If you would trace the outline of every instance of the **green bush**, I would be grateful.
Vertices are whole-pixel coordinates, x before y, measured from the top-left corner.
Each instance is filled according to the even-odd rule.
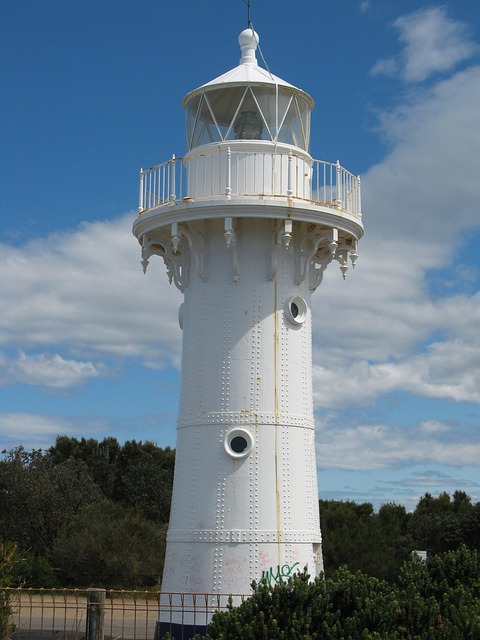
[[[210,640],[224,640],[235,638],[246,640],[337,640],[351,638],[356,640],[362,638],[393,640],[398,637],[395,631],[397,619],[397,604],[391,586],[385,582],[359,572],[353,573],[342,567],[328,579],[318,578],[311,582],[306,572],[294,575],[284,582],[271,586],[264,582],[254,586],[254,594],[241,605],[228,611],[215,614],[206,637]]]
[[[435,638],[435,640],[476,639],[480,638],[480,552],[461,546],[458,550],[446,552],[430,557],[425,564],[416,556],[403,566],[398,582],[398,596],[404,625],[409,631],[412,638]]]
[[[0,640],[6,640],[9,636],[9,632],[11,631],[10,618],[12,611],[12,602],[6,589],[12,585],[12,572],[14,567],[18,560],[18,550],[15,544],[4,542],[0,544]]]
[[[32,552],[25,552],[15,565],[12,572],[12,585],[16,587],[29,588],[55,588],[60,586],[57,579],[54,569],[46,557],[33,554]]]
[[[354,573],[343,567],[334,572],[330,578],[320,577],[311,582],[306,572],[292,576],[286,581],[270,586],[264,581],[258,585],[253,584],[253,595],[238,607],[230,607],[229,612],[216,612],[208,629],[207,640],[230,640],[234,638],[245,640],[470,640],[480,639],[480,552],[462,548],[439,555],[425,562],[416,556],[404,563],[396,585],[359,572]]]

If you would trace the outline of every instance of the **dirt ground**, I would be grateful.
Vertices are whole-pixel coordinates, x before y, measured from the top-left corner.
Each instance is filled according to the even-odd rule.
[[[12,601],[13,614],[11,620],[14,626],[11,636],[12,640],[45,640],[49,639],[82,640],[86,636],[87,598],[79,594],[69,595],[46,592],[42,594],[23,593],[13,594]],[[123,594],[119,592],[112,598],[107,598],[104,607],[104,633],[106,638],[123,638],[130,640],[153,640],[158,613],[158,598],[153,595],[146,597],[144,592]]]

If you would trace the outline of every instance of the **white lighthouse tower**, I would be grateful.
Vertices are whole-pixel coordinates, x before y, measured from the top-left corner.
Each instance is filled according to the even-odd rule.
[[[170,280],[185,296],[178,316],[183,333],[182,371],[174,486],[162,588],[162,592],[224,594],[250,594],[252,581],[265,577],[271,584],[306,566],[312,576],[323,570],[314,441],[314,421],[312,395],[311,298],[330,262],[338,261],[343,276],[356,258],[357,241],[362,235],[359,179],[336,163],[313,160],[309,152],[310,116],[314,101],[308,94],[260,67],[255,56],[259,37],[250,27],[239,35],[241,54],[239,66],[189,93],[182,102],[187,114],[187,153],[141,173],[139,213],[133,230],[141,245],[144,269],[153,254],[163,257]],[[188,624],[184,613],[166,612],[161,623]]]

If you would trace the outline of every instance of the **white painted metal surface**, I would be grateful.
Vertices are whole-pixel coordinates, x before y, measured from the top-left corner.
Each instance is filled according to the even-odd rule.
[[[330,261],[338,261],[343,276],[356,259],[357,241],[362,235],[359,180],[337,164],[315,162],[308,153],[308,135],[301,146],[280,142],[277,135],[282,129],[278,96],[280,82],[292,101],[302,99],[310,111],[314,102],[302,91],[262,71],[260,82],[254,57],[256,38],[242,31],[240,42],[242,49],[240,68],[229,74],[189,94],[184,102],[187,110],[195,100],[190,127],[192,144],[187,156],[141,172],[139,214],[133,229],[141,245],[144,270],[152,254],[163,257],[170,279],[185,295],[180,315],[183,332],[182,375],[174,487],[162,591],[198,593],[249,593],[252,580],[266,579],[273,583],[306,566],[313,576],[323,569],[315,456],[312,390],[311,297]],[[254,106],[271,105],[271,114],[243,113],[243,86],[262,99]],[[206,142],[194,132],[204,125],[223,134],[223,140]],[[307,124],[311,113],[294,112]],[[276,121],[275,136],[263,132]],[[200,102],[211,105],[206,112]]]
[[[292,258],[280,245],[275,275],[273,279],[271,247],[276,228],[275,221],[259,219],[239,222],[235,232],[243,237],[238,250],[247,251],[245,257],[238,260],[238,278],[235,283],[232,248],[226,245],[224,224],[219,219],[206,222],[203,230],[206,243],[203,269],[195,269],[185,290],[183,341],[182,384],[177,448],[178,462],[168,541],[178,551],[167,554],[163,590],[188,590],[248,593],[252,579],[261,579],[262,572],[288,565],[317,567],[321,560],[315,554],[320,537],[313,439],[310,351],[311,331],[309,311],[303,323],[288,320],[280,301],[285,305],[292,296],[300,296],[308,302],[310,297],[308,282],[295,285]]]

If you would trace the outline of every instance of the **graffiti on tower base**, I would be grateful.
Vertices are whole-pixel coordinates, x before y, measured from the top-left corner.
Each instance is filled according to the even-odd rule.
[[[300,571],[299,562],[295,562],[295,563],[291,565],[287,564],[282,565],[278,565],[275,567],[270,567],[269,569],[262,571],[261,580],[265,580],[269,586],[273,584],[277,584],[285,579],[287,579],[294,573]]]

